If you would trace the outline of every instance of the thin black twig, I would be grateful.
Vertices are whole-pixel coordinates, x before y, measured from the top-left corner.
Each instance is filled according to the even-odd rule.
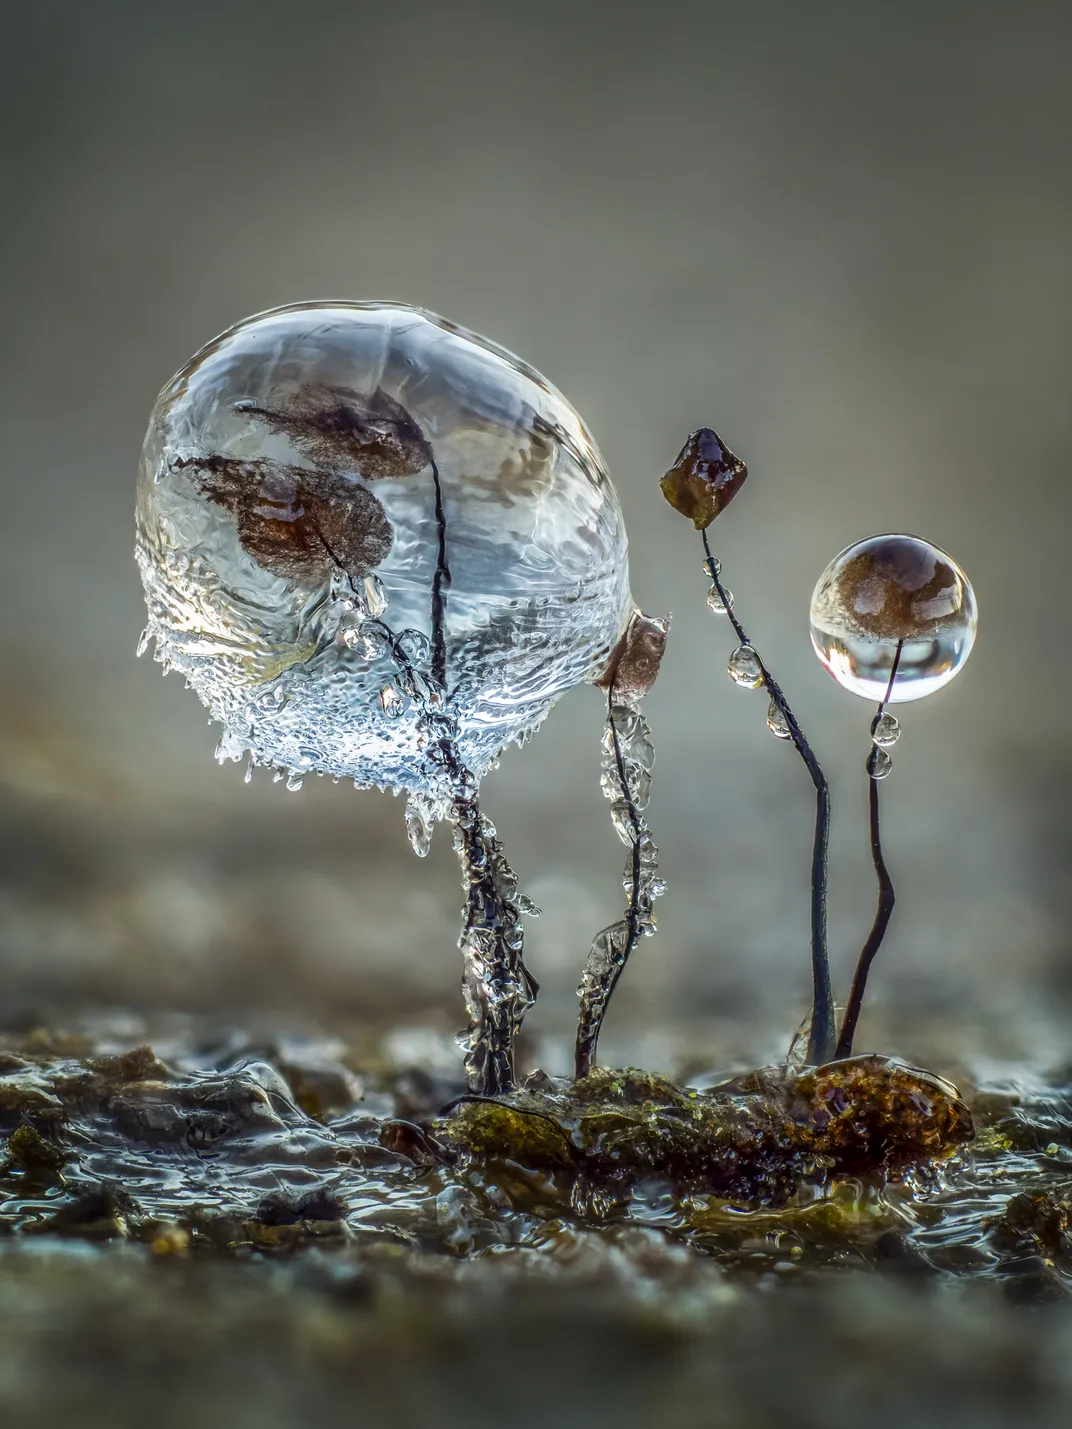
[[[839,1058],[851,1056],[857,1024],[861,1011],[870,968],[885,936],[895,904],[895,892],[882,849],[880,823],[879,781],[873,777],[873,765],[881,750],[873,744],[867,763],[869,782],[869,833],[872,858],[878,881],[878,901],[874,921],[859,956],[834,1055]],[[871,724],[871,734],[874,735],[892,693],[904,642],[900,640],[897,646],[885,695],[879,704]]]
[[[813,999],[807,1057],[808,1063],[814,1065],[828,1061],[833,1051],[835,1036],[834,1008],[827,947],[827,896],[829,831],[831,804],[827,780],[781,689],[750,640],[734,611],[721,582],[717,564],[704,529],[702,535],[708,571],[739,641],[753,649],[768,694],[784,719],[792,740],[808,771],[816,791],[816,812],[811,873],[811,948]]]
[[[439,470],[433,457],[431,464],[435,496],[435,513],[438,547],[436,568],[433,579],[431,602],[431,620],[433,639],[432,674],[441,687],[446,690],[447,661],[445,631],[445,605],[444,590],[451,585],[451,574],[446,552],[446,522]]]

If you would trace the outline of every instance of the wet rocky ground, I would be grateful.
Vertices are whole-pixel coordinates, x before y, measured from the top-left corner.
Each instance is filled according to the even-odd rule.
[[[430,1034],[373,1040],[250,1034],[190,1018],[157,1026],[105,1019],[8,1033],[0,1046],[0,1420],[4,1425],[257,1424],[537,1425],[946,1424],[1065,1424],[1072,1401],[1072,1085],[1066,1076],[992,1081],[958,1072],[958,1087],[892,1059],[862,1058],[814,1073],[779,1066],[750,1077],[693,1074],[691,1089],[644,1072],[600,1072],[579,1087],[536,1075],[514,1098],[466,1102],[448,1050]]]

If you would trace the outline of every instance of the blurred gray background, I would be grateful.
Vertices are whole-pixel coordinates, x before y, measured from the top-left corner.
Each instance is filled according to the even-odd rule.
[[[751,465],[750,485],[711,532],[742,616],[808,728],[835,786],[830,945],[843,984],[874,907],[863,774],[869,707],[835,687],[810,653],[805,620],[814,579],[841,547],[872,532],[907,528],[948,548],[975,581],[982,621],[976,651],[956,684],[905,715],[885,798],[888,850],[900,898],[863,1041],[930,1039],[990,1057],[1061,1055],[1070,1002],[1067,640],[1072,250],[1072,11],[1063,3],[572,4],[366,3],[40,3],[5,6],[0,93],[6,219],[0,231],[4,291],[0,772],[3,784],[0,932],[5,1017],[98,1004],[369,1025],[459,1026],[456,862],[443,834],[425,865],[408,852],[398,800],[315,783],[297,794],[212,761],[215,739],[195,698],[133,654],[143,616],[131,551],[135,461],[154,394],[196,348],[243,315],[295,299],[389,297],[427,306],[512,348],[558,384],[588,421],[616,478],[631,534],[634,593],[649,612],[674,611],[671,646],[648,711],[660,752],[651,818],[670,883],[658,938],[640,949],[608,1026],[607,1053],[667,1066],[687,1036],[724,1059],[777,1052],[806,1004],[811,789],[801,764],[765,731],[765,698],[734,689],[723,672],[731,633],[705,609],[699,538],[663,504],[656,482],[693,426],[712,423]],[[621,908],[620,855],[598,787],[599,696],[579,690],[485,784],[486,802],[526,887],[547,912],[528,939],[545,995],[528,1023],[537,1057],[561,1065],[571,1035],[576,979],[592,933]]]

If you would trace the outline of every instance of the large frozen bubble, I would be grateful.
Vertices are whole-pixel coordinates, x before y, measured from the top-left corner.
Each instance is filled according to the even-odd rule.
[[[601,457],[577,413],[542,376],[499,347],[426,312],[400,304],[323,302],[281,308],[241,322],[200,351],[160,393],[145,440],[138,491],[137,553],[158,660],[183,674],[225,730],[219,753],[303,775],[315,771],[400,790],[424,787],[422,718],[431,701],[453,720],[458,756],[478,778],[505,745],[535,728],[565,689],[601,676],[633,613],[622,512]]]

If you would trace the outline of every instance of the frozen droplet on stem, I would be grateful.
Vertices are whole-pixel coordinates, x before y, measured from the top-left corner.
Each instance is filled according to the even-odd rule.
[[[892,747],[900,737],[901,730],[899,720],[891,713],[887,711],[878,716],[871,734],[873,744],[884,749]]]
[[[727,662],[727,672],[732,680],[741,687],[751,689],[759,688],[765,682],[762,664],[756,651],[750,644],[743,644],[733,651]]]
[[[377,620],[382,617],[388,606],[388,599],[383,581],[374,573],[367,573],[362,577],[361,584],[365,608],[369,616]]]
[[[424,793],[412,792],[407,799],[405,814],[405,822],[408,839],[415,854],[423,859],[430,851],[435,820],[435,812],[431,798]]]
[[[711,585],[707,595],[707,607],[716,615],[727,615],[734,604],[734,597],[732,591],[724,587],[720,590],[717,585]]]
[[[892,769],[892,758],[886,749],[874,746],[866,762],[867,771],[871,779],[878,781],[885,779],[890,773]]]
[[[397,719],[405,712],[406,701],[404,696],[395,684],[387,683],[381,687],[379,695],[381,707],[384,715],[389,719]]]
[[[395,648],[402,659],[417,667],[426,666],[431,658],[432,646],[427,636],[415,629],[405,629],[396,636]]]
[[[792,734],[788,721],[782,708],[773,698],[768,706],[766,721],[769,730],[777,738],[781,740],[788,740],[792,738]]]

